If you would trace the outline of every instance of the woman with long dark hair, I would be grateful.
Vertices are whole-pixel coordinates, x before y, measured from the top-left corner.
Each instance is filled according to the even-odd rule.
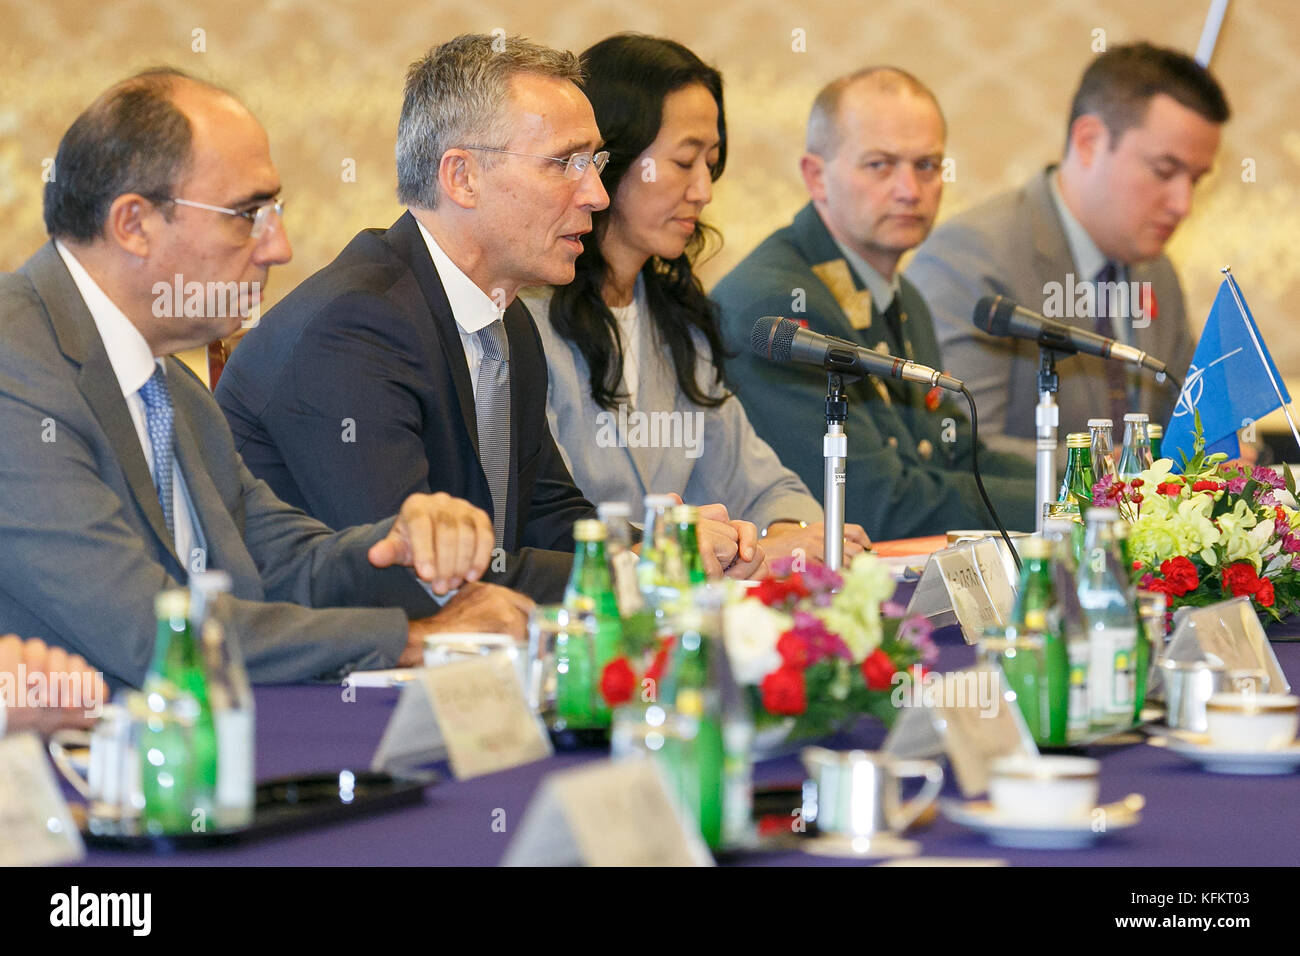
[[[797,547],[814,559],[822,553],[822,508],[800,480],[755,433],[739,401],[724,388],[724,345],[714,307],[693,272],[693,263],[718,235],[699,219],[725,166],[727,147],[721,75],[682,45],[667,39],[625,33],[599,42],[582,54],[586,91],[610,156],[603,178],[612,200],[609,209],[596,214],[570,286],[526,291],[522,296],[539,326],[549,365],[548,415],[553,432],[577,484],[592,501],[620,500],[637,509],[644,493],[676,492],[689,503],[721,502],[732,517],[753,522],[768,534],[762,545],[769,558],[789,554]],[[869,543],[860,526],[846,528],[845,557],[850,558]]]

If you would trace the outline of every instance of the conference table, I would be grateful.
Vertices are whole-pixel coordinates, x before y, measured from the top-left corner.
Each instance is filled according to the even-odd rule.
[[[1300,862],[1300,773],[1277,776],[1233,776],[1208,773],[1169,750],[1149,745],[1134,733],[1128,745],[1097,744],[1083,751],[1101,761],[1101,803],[1108,803],[1138,792],[1147,802],[1137,826],[1109,833],[1089,848],[1070,850],[1012,850],[993,846],[983,837],[939,815],[908,833],[926,857],[995,859],[1019,866],[1159,866],[1295,865]],[[236,846],[162,853],[89,848],[86,866],[232,866],[269,865],[320,866],[498,865],[519,826],[530,800],[546,775],[604,758],[602,751],[595,750],[560,752],[549,759],[460,782],[441,764],[441,779],[426,788],[420,803]],[[255,690],[258,780],[297,774],[366,770],[400,693],[396,688],[358,688],[352,693],[333,685],[260,686]],[[811,855],[801,846],[784,845],[724,857],[725,864],[758,866],[869,865],[879,860]],[[754,772],[756,788],[798,784],[805,774],[796,754],[757,763]],[[1300,642],[1300,625],[1288,622],[1270,633],[1279,662],[1292,683],[1300,672]],[[954,626],[935,631],[942,671],[974,664],[975,654]],[[878,749],[886,732],[881,725],[867,718],[823,743],[836,749]],[[942,796],[961,798],[955,782],[948,773]]]

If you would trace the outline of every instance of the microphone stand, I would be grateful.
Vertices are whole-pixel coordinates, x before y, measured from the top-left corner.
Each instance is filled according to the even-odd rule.
[[[843,560],[847,442],[844,426],[847,416],[847,402],[844,392],[844,376],[838,372],[828,372],[827,379],[826,417],[827,429],[823,444],[825,462],[824,481],[824,554],[826,567],[836,572],[841,568]]]
[[[1057,431],[1059,424],[1059,410],[1054,397],[1059,388],[1059,377],[1055,367],[1056,354],[1051,348],[1040,346],[1040,362],[1038,374],[1039,401],[1035,413],[1037,437],[1036,472],[1036,497],[1037,503],[1036,530],[1041,536],[1048,504],[1056,500],[1056,454],[1058,446]]]

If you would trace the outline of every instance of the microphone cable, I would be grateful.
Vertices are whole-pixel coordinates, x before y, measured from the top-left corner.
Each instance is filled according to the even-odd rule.
[[[978,464],[978,426],[976,405],[973,395],[963,383],[960,390],[965,397],[969,405],[972,434],[972,446],[971,450],[972,470],[979,493],[994,524],[1008,548],[1018,572],[1021,570],[1021,561],[1017,551],[1013,545],[1006,529],[988,495],[984,486]]]

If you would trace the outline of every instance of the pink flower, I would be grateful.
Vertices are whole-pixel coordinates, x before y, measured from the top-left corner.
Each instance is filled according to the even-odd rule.
[[[1267,485],[1274,489],[1281,489],[1285,488],[1285,482],[1271,467],[1254,467],[1251,473],[1251,478],[1259,483]]]
[[[1231,479],[1227,483],[1227,491],[1232,494],[1240,494],[1244,489],[1248,479],[1239,476]]]

